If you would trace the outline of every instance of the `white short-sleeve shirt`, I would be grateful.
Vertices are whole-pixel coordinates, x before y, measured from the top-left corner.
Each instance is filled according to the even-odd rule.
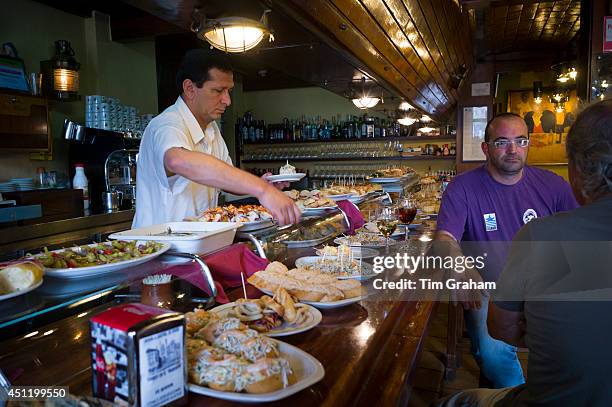
[[[218,189],[193,182],[179,175],[167,177],[164,165],[164,155],[167,150],[176,147],[209,154],[232,165],[226,145],[215,122],[210,123],[204,132],[193,114],[180,96],[175,103],[151,121],[145,130],[141,143],[137,161],[136,212],[133,222],[133,228],[175,221],[182,221],[185,217],[195,216],[208,208],[217,206]]]

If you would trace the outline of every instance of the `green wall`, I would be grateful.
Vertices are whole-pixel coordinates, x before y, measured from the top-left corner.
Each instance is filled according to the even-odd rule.
[[[325,89],[316,87],[261,91],[244,92],[243,106],[240,106],[242,113],[251,110],[256,120],[263,120],[267,123],[281,123],[283,118],[296,119],[303,115],[310,117],[319,115],[323,118],[329,119],[340,114],[343,119],[349,114],[354,115],[361,115],[365,113],[379,115],[374,111],[370,110],[366,111],[357,109],[351,101]]]
[[[75,57],[81,64],[79,93],[84,99],[78,102],[63,102],[49,101],[49,122],[53,143],[53,159],[49,161],[32,160],[29,153],[0,152],[0,182],[15,177],[35,177],[37,166],[68,174],[67,142],[61,138],[62,125],[65,117],[84,123],[85,95],[98,94],[118,97],[123,104],[136,106],[141,113],[157,113],[157,99],[155,49],[153,40],[123,44],[110,41],[108,17],[97,13],[95,17],[83,18],[28,0],[0,0],[0,7],[3,11],[0,15],[0,42],[12,42],[25,62],[27,72],[39,72],[40,61],[51,59],[54,54],[54,42],[59,39],[69,40],[75,52]]]

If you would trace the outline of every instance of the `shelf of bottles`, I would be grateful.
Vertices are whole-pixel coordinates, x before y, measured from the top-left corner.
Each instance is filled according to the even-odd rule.
[[[291,119],[285,118],[282,123],[267,124],[262,120],[257,120],[248,112],[236,122],[236,134],[239,138],[242,145],[307,142],[337,141],[386,140],[398,140],[402,139],[419,140],[424,140],[431,136],[440,136],[440,129],[436,129],[431,133],[421,135],[415,126],[402,126],[396,121],[377,117],[348,115],[343,119],[341,115],[336,115],[329,119],[325,119],[320,116],[312,117],[303,116],[298,119]],[[454,130],[443,128],[444,140],[451,140],[455,138]]]

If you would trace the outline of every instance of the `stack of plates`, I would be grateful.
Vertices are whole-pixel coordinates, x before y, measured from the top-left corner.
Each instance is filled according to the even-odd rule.
[[[32,178],[14,178],[9,181],[14,184],[15,184],[17,188],[15,189],[23,191],[35,189],[34,182]]]
[[[11,192],[15,191],[17,187],[16,186],[13,182],[3,182],[5,183],[0,183],[0,193],[7,192]]]

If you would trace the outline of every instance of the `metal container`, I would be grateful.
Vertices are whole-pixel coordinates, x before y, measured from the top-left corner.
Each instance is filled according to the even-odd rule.
[[[102,199],[103,207],[106,212],[118,211],[122,203],[123,199],[123,193],[119,191],[115,191],[113,192],[109,191],[105,191],[102,195]]]

